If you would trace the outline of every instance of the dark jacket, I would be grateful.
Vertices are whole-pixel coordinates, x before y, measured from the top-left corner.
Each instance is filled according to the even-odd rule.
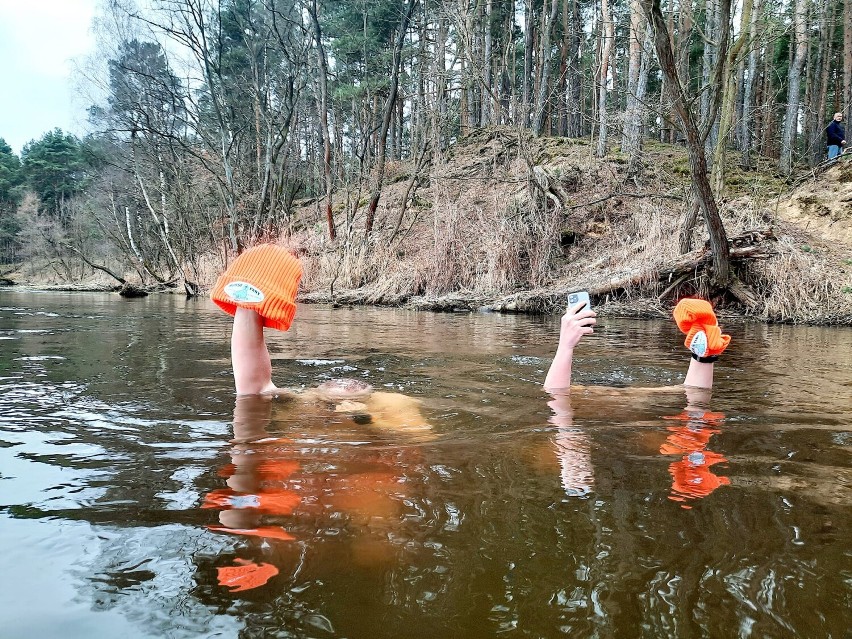
[[[827,137],[827,146],[835,145],[840,146],[842,141],[846,139],[844,127],[837,121],[833,120],[826,129]]]

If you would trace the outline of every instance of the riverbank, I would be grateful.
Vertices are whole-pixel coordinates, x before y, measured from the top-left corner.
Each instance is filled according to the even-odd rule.
[[[852,324],[852,157],[788,183],[775,174],[771,160],[759,160],[754,171],[743,171],[733,164],[726,169],[727,190],[719,203],[739,288],[732,294],[710,288],[706,274],[710,257],[703,222],[690,222],[691,201],[688,158],[683,147],[648,142],[644,153],[642,178],[627,177],[627,159],[614,152],[599,161],[587,141],[558,138],[524,138],[512,128],[480,129],[458,143],[438,162],[419,168],[399,161],[389,164],[372,234],[363,233],[367,195],[362,191],[336,192],[333,199],[338,240],[329,243],[324,226],[324,200],[297,201],[289,226],[279,239],[301,257],[305,271],[300,299],[309,303],[403,306],[432,311],[552,313],[562,309],[567,291],[589,289],[597,309],[605,315],[637,317],[667,316],[676,298],[688,295],[710,297],[723,312],[766,321],[821,324]],[[115,279],[65,260],[60,269],[54,264],[32,265],[0,275],[40,289],[115,290]],[[212,255],[193,270],[202,289],[211,286],[222,263]],[[184,293],[181,285],[169,291]]]
[[[775,162],[760,158],[751,172],[732,164],[725,168],[727,189],[719,204],[731,248],[732,267],[742,294],[719,293],[709,285],[706,273],[710,258],[703,221],[688,222],[691,203],[688,156],[681,146],[647,143],[642,178],[628,178],[626,159],[615,152],[598,161],[586,140],[520,139],[512,129],[479,130],[457,144],[448,158],[418,183],[401,167],[396,166],[382,195],[385,208],[376,225],[395,226],[405,211],[406,236],[356,241],[346,260],[327,246],[321,233],[297,231],[288,240],[305,264],[305,300],[352,304],[382,304],[447,311],[472,310],[541,313],[559,312],[568,291],[588,289],[598,310],[607,315],[666,317],[677,298],[689,295],[709,296],[724,313],[773,322],[852,325],[852,156],[789,183],[774,172]],[[301,202],[304,218],[312,211],[315,228],[322,224],[317,201]],[[411,196],[411,183],[420,185]]]

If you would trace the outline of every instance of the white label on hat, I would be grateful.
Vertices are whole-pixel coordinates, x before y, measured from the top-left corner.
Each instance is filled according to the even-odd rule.
[[[704,331],[698,331],[693,338],[690,344],[690,351],[699,357],[703,357],[706,353],[708,348],[707,337]]]
[[[261,303],[265,298],[263,292],[257,288],[245,282],[238,281],[227,284],[223,289],[226,295],[236,302],[249,303]]]

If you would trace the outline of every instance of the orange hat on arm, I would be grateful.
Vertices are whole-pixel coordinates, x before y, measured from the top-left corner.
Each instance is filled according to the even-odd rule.
[[[228,314],[235,315],[237,306],[256,311],[264,318],[263,326],[284,331],[289,329],[295,314],[295,299],[302,274],[302,268],[299,260],[282,247],[268,244],[263,244],[247,250],[240,255],[218,279],[211,293],[212,300]]]
[[[716,316],[709,302],[700,299],[686,298],[679,301],[673,312],[674,318],[679,328],[686,336],[684,344],[693,354],[694,358],[700,361],[714,361],[729,345],[731,338],[728,334],[722,334]]]

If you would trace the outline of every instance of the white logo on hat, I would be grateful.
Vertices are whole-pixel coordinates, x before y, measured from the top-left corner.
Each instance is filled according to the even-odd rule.
[[[705,331],[698,331],[693,338],[690,344],[690,348],[691,352],[700,357],[703,357],[706,353],[708,349],[707,337]]]
[[[226,295],[236,302],[249,303],[261,303],[265,298],[264,293],[254,286],[245,282],[238,281],[227,284],[223,289]]]

